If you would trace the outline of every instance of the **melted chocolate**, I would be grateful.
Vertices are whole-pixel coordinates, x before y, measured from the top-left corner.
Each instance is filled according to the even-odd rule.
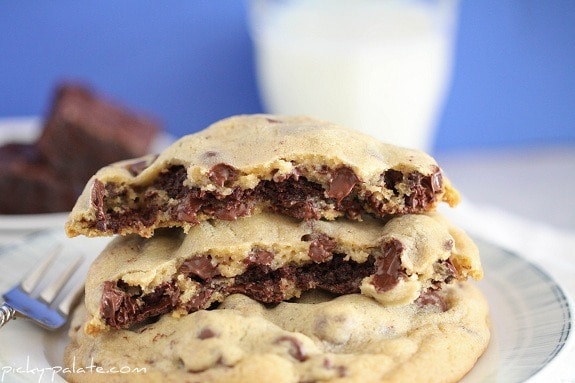
[[[305,177],[300,176],[296,178],[292,177],[287,178],[281,182],[269,181],[261,181],[254,191],[255,195],[262,200],[268,201],[272,201],[270,208],[271,211],[304,220],[317,219],[321,218],[321,203],[324,199],[324,189],[319,184],[308,181]]]
[[[245,262],[248,266],[251,265],[259,265],[270,266],[274,258],[274,254],[268,251],[260,249],[254,249],[249,255]]]
[[[208,255],[200,255],[183,262],[178,270],[178,276],[183,276],[199,282],[198,290],[183,308],[189,312],[206,309],[213,303],[212,297],[216,292],[220,297],[236,293],[243,294],[262,303],[275,304],[293,297],[294,289],[302,291],[318,289],[330,292],[337,295],[359,293],[362,281],[365,277],[373,276],[373,284],[378,292],[390,291],[406,274],[401,265],[401,254],[404,248],[400,240],[392,239],[382,244],[381,249],[374,251],[363,264],[347,259],[347,255],[335,253],[335,241],[326,235],[314,233],[303,237],[302,241],[310,241],[309,255],[313,262],[297,266],[288,265],[272,270],[273,253],[260,249],[253,249],[245,261],[247,268],[245,272],[233,278],[222,277]],[[129,286],[122,282],[105,282],[101,300],[101,315],[107,324],[115,328],[125,328],[170,311],[179,306],[180,293],[176,278],[170,282],[162,283],[151,293],[143,295],[139,288]],[[443,279],[431,282],[434,288],[439,288],[441,282],[449,283],[457,277],[457,271],[449,259],[443,261],[439,261],[434,265]],[[422,305],[434,304],[441,307],[440,297],[430,289],[420,299],[418,303]]]
[[[122,328],[145,321],[146,319],[155,317],[170,310],[177,305],[180,294],[178,287],[173,283],[165,283],[159,286],[150,294],[140,296],[140,299],[134,299],[134,297],[125,291],[127,289],[120,283],[116,284],[108,281],[104,283],[102,295],[101,308],[101,314],[106,319],[106,323],[112,327],[117,328]]]
[[[323,262],[330,258],[336,246],[336,242],[324,234],[316,234],[312,235],[306,235],[301,239],[304,241],[311,241],[309,248],[308,255],[314,262],[319,263]]]
[[[184,166],[173,166],[160,174],[152,185],[136,190],[141,196],[133,207],[128,207],[125,203],[115,207],[111,201],[122,194],[120,186],[110,183],[105,186],[101,181],[95,180],[91,195],[92,203],[96,210],[97,220],[93,225],[99,230],[119,233],[124,227],[137,226],[150,227],[156,223],[159,215],[168,215],[172,220],[188,222],[194,224],[200,223],[199,214],[225,220],[233,220],[251,214],[256,204],[261,203],[271,211],[304,220],[320,219],[326,206],[330,205],[349,218],[358,219],[364,211],[380,218],[390,214],[416,213],[428,208],[429,204],[434,202],[441,189],[442,177],[440,170],[427,177],[415,171],[406,175],[396,170],[389,170],[382,174],[382,183],[396,195],[400,195],[396,184],[402,182],[409,186],[411,193],[405,196],[405,205],[402,209],[390,208],[385,200],[372,196],[370,192],[359,195],[358,178],[350,168],[344,167],[335,170],[323,169],[324,173],[328,174],[330,180],[326,191],[320,184],[310,181],[297,170],[291,174],[275,177],[271,180],[263,180],[253,189],[234,188],[230,194],[225,195],[184,186],[184,182],[187,178],[187,172]],[[229,165],[221,163],[213,166],[209,173],[210,179],[217,185],[227,185],[238,176],[238,171]],[[164,191],[169,197],[177,202],[167,207],[159,191]]]
[[[107,218],[104,209],[105,187],[103,183],[99,180],[95,178],[91,193],[91,201],[92,205],[96,211],[97,221],[99,230],[103,231],[107,231]]]
[[[403,251],[403,245],[398,239],[393,239],[385,243],[382,246],[383,257],[379,258],[376,263],[377,270],[373,277],[373,283],[377,290],[381,292],[389,291],[390,290],[397,285],[401,271],[401,260],[400,256]]]
[[[237,178],[237,170],[233,166],[223,163],[214,165],[209,172],[209,179],[217,185],[221,187],[225,186],[228,182],[233,181]]]
[[[373,256],[363,263],[343,260],[346,256],[334,253],[326,263],[311,263],[300,266],[285,266],[273,271],[268,265],[261,263],[252,263],[243,274],[227,280],[220,276],[207,257],[196,257],[183,263],[178,272],[200,282],[200,291],[186,304],[185,309],[190,312],[208,308],[212,296],[216,291],[226,295],[237,293],[244,294],[260,302],[274,304],[285,300],[291,286],[303,290],[320,289],[337,294],[360,293],[359,287],[363,278],[374,273],[376,268]],[[124,328],[141,322],[147,319],[173,310],[179,303],[180,291],[175,281],[160,285],[150,294],[143,294],[136,288],[130,287],[122,283],[105,282],[101,302],[101,315],[109,326],[116,328]]]
[[[335,170],[330,181],[328,189],[325,194],[330,198],[335,198],[339,202],[340,202],[351,193],[355,185],[358,183],[359,179],[351,168],[344,167]]]
[[[202,280],[208,280],[220,274],[217,269],[211,262],[210,258],[207,256],[199,256],[187,260],[183,262],[178,271],[178,273],[188,275],[194,275],[198,277]]]

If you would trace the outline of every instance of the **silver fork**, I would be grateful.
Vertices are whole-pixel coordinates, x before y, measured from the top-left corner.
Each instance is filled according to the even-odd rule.
[[[56,278],[38,291],[44,276],[62,250],[62,246],[57,246],[46,259],[36,267],[17,285],[3,295],[4,303],[0,308],[0,328],[18,315],[31,319],[43,327],[52,330],[60,328],[67,322],[73,307],[84,288],[84,284],[80,283],[61,297],[64,287],[74,274],[82,261],[82,257],[78,257],[68,265],[64,271]]]

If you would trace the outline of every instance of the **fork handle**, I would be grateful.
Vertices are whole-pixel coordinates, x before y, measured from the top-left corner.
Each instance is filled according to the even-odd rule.
[[[8,322],[12,319],[13,319],[16,313],[16,311],[11,307],[5,303],[0,306],[0,328],[1,328]]]

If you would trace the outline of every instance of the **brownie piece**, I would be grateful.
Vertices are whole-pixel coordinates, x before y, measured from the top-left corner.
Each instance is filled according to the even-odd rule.
[[[90,177],[100,168],[114,162],[147,154],[151,149],[152,144],[160,129],[159,123],[148,117],[138,115],[111,101],[100,96],[84,85],[72,83],[65,83],[56,88],[49,112],[46,117],[38,141],[31,143],[8,143],[0,147],[0,191],[2,198],[0,205],[0,214],[34,214],[70,211]]]
[[[62,181],[57,173],[47,163],[33,144],[10,143],[0,147],[0,195],[4,196],[0,200],[0,213],[5,214],[24,214],[58,212],[68,210],[75,202],[77,195],[81,190],[82,185],[78,182],[74,185]]]
[[[53,168],[69,177],[81,178],[86,181],[102,166],[116,161],[146,154],[159,129],[159,124],[151,119],[136,114],[109,100],[98,95],[86,86],[69,83],[60,86],[56,91],[43,131],[37,142],[38,148]]]

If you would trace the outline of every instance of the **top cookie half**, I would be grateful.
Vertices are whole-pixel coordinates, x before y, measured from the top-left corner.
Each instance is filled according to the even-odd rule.
[[[366,214],[378,217],[394,214],[411,214],[432,211],[442,200],[454,206],[459,200],[458,192],[452,187],[434,159],[423,152],[382,143],[367,135],[323,121],[310,118],[267,115],[243,115],[224,119],[197,133],[182,137],[158,156],[149,156],[112,164],[101,169],[91,178],[70,214],[66,229],[68,236],[86,235],[95,236],[136,233],[144,237],[151,237],[156,229],[162,227],[182,227],[186,232],[193,226],[207,219],[231,220],[267,210],[301,219],[334,219],[341,217],[359,219]]]

